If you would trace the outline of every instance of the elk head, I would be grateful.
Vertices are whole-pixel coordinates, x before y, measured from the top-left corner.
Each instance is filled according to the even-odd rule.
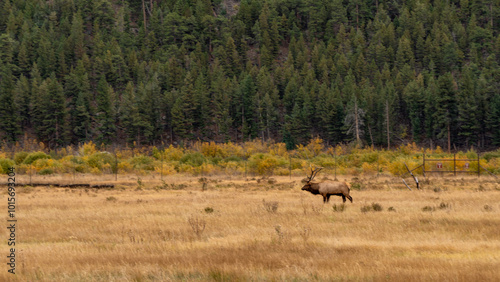
[[[309,177],[306,173],[307,180],[306,183],[302,188],[302,190],[312,191],[311,181],[313,180],[316,175],[322,168],[317,168],[314,170],[313,171],[311,167],[311,174]]]

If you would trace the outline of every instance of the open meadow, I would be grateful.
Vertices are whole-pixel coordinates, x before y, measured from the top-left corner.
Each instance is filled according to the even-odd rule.
[[[351,192],[354,202],[343,205],[340,197],[332,197],[329,204],[323,204],[321,197],[301,190],[300,177],[251,178],[223,176],[203,178],[188,176],[167,176],[164,180],[143,176],[140,180],[131,175],[116,183],[113,189],[17,187],[17,260],[16,275],[8,274],[6,264],[0,275],[2,281],[186,281],[198,280],[235,281],[289,280],[304,281],[343,280],[496,281],[500,280],[500,183],[491,177],[433,177],[421,180],[423,189],[410,191],[395,177],[339,177],[354,183]],[[6,254],[8,233],[5,227],[0,233]],[[3,193],[0,200],[2,210],[6,211],[7,195]],[[45,180],[52,182],[66,177],[57,175]],[[98,181],[90,176],[84,182]]]

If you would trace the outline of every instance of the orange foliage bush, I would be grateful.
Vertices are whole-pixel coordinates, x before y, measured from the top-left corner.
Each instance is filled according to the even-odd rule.
[[[91,141],[79,146],[76,153],[72,147],[63,148],[56,153],[52,152],[48,155],[42,150],[43,144],[31,144],[36,151],[27,151],[19,145],[20,152],[0,151],[0,158],[16,164],[20,174],[32,172],[73,173],[114,173],[116,165],[119,173],[162,173],[166,175],[178,173],[205,174],[223,173],[230,174],[244,174],[246,165],[247,172],[263,175],[289,175],[291,165],[293,175],[301,175],[311,167],[322,167],[328,170],[336,169],[338,174],[387,173],[394,175],[401,175],[407,173],[405,162],[411,170],[423,164],[422,152],[425,151],[414,143],[400,146],[397,150],[377,150],[372,147],[362,148],[339,144],[334,147],[325,147],[321,138],[314,138],[306,145],[298,145],[295,150],[287,151],[285,143],[263,142],[259,140],[249,141],[242,144],[206,142],[196,141],[185,147],[170,145],[162,151],[155,147],[123,148],[108,153],[105,147],[100,148]],[[455,155],[457,159],[471,159],[466,166],[467,161],[456,160],[457,171],[477,171],[477,164],[473,160],[477,159],[477,153],[472,149],[466,152],[459,152]],[[495,151],[481,155],[481,167],[493,173],[500,174],[500,154]],[[453,160],[453,154],[446,154],[439,146],[434,150],[425,149],[427,159],[445,158]],[[443,170],[453,170],[453,162],[443,162]],[[426,165],[426,170],[430,170],[436,164],[430,161]],[[414,170],[414,174],[422,174],[422,168]],[[46,158],[34,158],[35,155],[46,156]],[[10,160],[11,156],[17,161]]]

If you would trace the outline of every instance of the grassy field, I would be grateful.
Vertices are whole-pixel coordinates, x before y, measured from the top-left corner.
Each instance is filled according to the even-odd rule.
[[[277,177],[273,179],[217,177],[208,177],[205,185],[196,177],[168,176],[162,184],[158,179],[130,175],[117,182],[115,188],[106,190],[29,187],[17,187],[17,275],[8,274],[5,262],[0,273],[0,281],[211,281],[255,281],[272,280],[321,281],[325,280],[454,281],[500,281],[500,183],[490,177],[435,177],[422,181],[423,190],[409,191],[398,178],[341,177],[355,183],[357,189],[350,191],[355,203],[347,202],[344,207],[340,197],[332,197],[329,204],[322,204],[322,198],[300,190],[300,178]],[[6,263],[8,230],[2,227],[0,234],[3,241],[3,256]],[[70,176],[51,176],[36,182],[73,181]],[[0,208],[7,214],[7,195],[3,193],[0,199]],[[103,177],[90,176],[77,182],[101,182]],[[113,184],[111,175],[106,181]],[[17,182],[27,182],[23,177]]]

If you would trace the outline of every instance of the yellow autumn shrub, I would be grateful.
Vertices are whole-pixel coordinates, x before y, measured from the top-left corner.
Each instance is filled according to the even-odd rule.
[[[182,149],[177,147],[175,147],[172,145],[169,146],[169,147],[164,150],[164,159],[168,161],[178,161],[183,157],[184,153]]]
[[[274,143],[276,144],[271,144],[269,147],[269,153],[272,155],[274,155],[282,157],[287,157],[288,159],[288,152],[286,148],[286,144],[284,143]]]
[[[223,157],[222,148],[214,142],[213,141],[211,142],[205,142],[201,143],[201,152],[204,156],[209,157],[213,157],[211,158],[218,157]]]
[[[163,163],[163,165],[155,166],[155,169],[154,169],[156,173],[166,175],[171,175],[177,173],[177,172],[175,169],[174,165],[173,165],[169,163]]]
[[[95,144],[91,141],[81,144],[78,150],[79,154],[84,156],[91,155],[97,152],[97,149]]]
[[[252,155],[249,161],[249,167],[255,172],[260,175],[268,175],[272,174],[273,170],[278,166],[278,160],[276,157],[269,154],[259,153]]]
[[[372,174],[376,174],[377,172],[377,163],[373,164],[366,162],[364,162],[361,167],[363,173]]]

